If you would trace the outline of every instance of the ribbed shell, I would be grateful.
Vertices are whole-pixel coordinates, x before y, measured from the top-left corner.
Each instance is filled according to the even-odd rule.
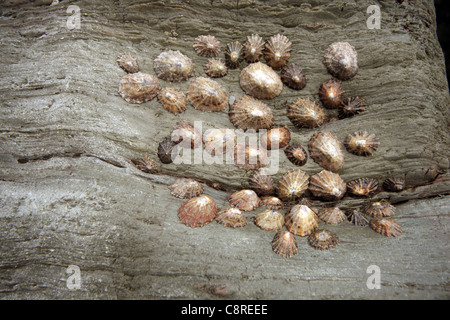
[[[393,215],[395,211],[396,208],[386,200],[382,200],[380,201],[374,202],[367,205],[364,211],[367,216],[379,218],[380,217],[389,217]]]
[[[295,90],[299,90],[303,89],[306,85],[307,80],[305,75],[304,74],[302,69],[295,64],[293,63],[292,63],[286,66],[285,66],[281,72],[281,78],[282,82],[290,88]]]
[[[308,146],[310,157],[319,165],[323,168],[330,171],[336,172],[342,168],[344,164],[344,155],[342,151],[342,143],[330,132],[316,132],[309,141]]]
[[[117,60],[118,65],[125,71],[128,73],[135,73],[139,72],[139,67],[137,61],[138,60],[131,55],[132,54],[127,53],[119,56]]]
[[[215,81],[211,79],[203,77],[198,77],[191,81],[187,94],[188,99],[195,109],[209,112],[225,110],[228,106],[228,96],[227,92],[224,87]]]
[[[260,141],[261,145],[269,150],[274,150],[283,148],[290,142],[291,136],[290,132],[287,128],[283,127],[276,127],[269,130],[261,136]]]
[[[138,169],[143,172],[148,173],[154,173],[158,172],[158,167],[156,163],[151,159],[146,156],[142,159],[136,160],[132,160],[132,162],[136,167]]]
[[[325,119],[325,114],[322,108],[316,103],[307,98],[298,98],[296,101],[288,106],[287,116],[294,125],[298,127],[313,128],[318,127],[324,123]]]
[[[237,191],[230,195],[228,199],[231,206],[239,209],[243,211],[251,211],[259,207],[260,203],[260,199],[257,195],[253,190],[245,189],[243,190]]]
[[[217,78],[225,76],[228,72],[228,69],[224,62],[220,59],[210,58],[204,67],[205,73],[212,78]]]
[[[370,228],[379,233],[387,237],[396,237],[402,235],[402,227],[395,221],[390,219],[384,218],[372,218],[369,224]]]
[[[346,42],[334,42],[326,49],[324,57],[324,63],[329,73],[335,77],[341,80],[347,80],[353,77],[357,74],[358,70],[357,53],[353,46]]]
[[[230,227],[235,228],[243,227],[247,224],[247,220],[245,216],[242,212],[242,211],[237,208],[233,208],[230,207],[219,210],[215,219],[218,223],[226,227]]]
[[[348,212],[347,215],[347,220],[351,223],[357,226],[368,226],[369,222],[369,219],[363,214],[359,208],[355,209],[353,209]]]
[[[169,164],[172,163],[178,153],[176,149],[175,149],[177,144],[176,143],[172,141],[170,137],[167,137],[169,138],[165,138],[162,142],[161,141],[158,147],[158,156],[161,162],[165,164]]]
[[[284,206],[283,202],[278,198],[273,196],[265,196],[261,198],[261,206],[263,206],[269,209],[274,210],[282,209]]]
[[[347,190],[352,194],[358,196],[369,196],[375,193],[378,189],[378,184],[377,180],[370,178],[358,178],[347,183]]]
[[[291,47],[292,43],[285,35],[278,34],[269,38],[265,44],[264,57],[268,65],[272,67],[273,69],[278,70],[285,66],[290,57]]]
[[[306,164],[308,157],[308,156],[305,150],[300,144],[294,143],[289,145],[284,149],[286,156],[291,163],[297,166],[302,166]]]
[[[216,216],[217,212],[217,206],[214,200],[208,196],[198,196],[190,199],[184,202],[178,210],[178,216],[181,222],[186,225],[193,228],[196,227],[201,227],[214,220]]]
[[[376,137],[376,135],[372,133],[368,133],[367,131],[359,131],[347,136],[344,142],[344,145],[348,152],[356,155],[363,156],[372,156],[374,152],[378,149],[379,145],[379,141]]]
[[[261,229],[267,231],[276,231],[280,230],[283,226],[285,222],[284,217],[280,212],[273,210],[268,209],[270,210],[264,210],[258,213],[254,218],[255,224]]]
[[[323,199],[332,201],[341,199],[345,195],[346,189],[346,184],[342,178],[336,173],[331,172],[326,170],[323,170],[317,174],[311,176],[309,187],[309,189],[313,194],[315,196]]]
[[[186,80],[194,75],[194,66],[191,59],[186,56],[178,51],[169,50],[161,53],[158,56],[154,61],[154,70],[158,78],[171,82],[178,82]]]
[[[308,237],[308,242],[314,249],[321,250],[327,250],[333,248],[338,244],[339,240],[337,236],[333,233],[327,230],[319,229],[318,229],[311,233]]]
[[[273,194],[275,190],[272,177],[271,176],[266,174],[260,170],[256,171],[250,176],[249,181],[249,188],[253,190],[259,195],[269,195]]]
[[[342,223],[347,220],[347,217],[343,211],[337,207],[332,207],[328,208],[321,208],[318,212],[318,218],[327,224],[333,225],[337,225]]]
[[[227,47],[225,51],[225,57],[226,65],[231,69],[235,69],[239,67],[240,63],[243,59],[243,46],[238,42],[240,41],[234,41],[234,42],[227,44]]]
[[[199,56],[206,57],[215,57],[220,53],[221,49],[221,45],[220,41],[217,40],[215,36],[209,35],[199,35],[195,40],[193,47],[195,51]]]
[[[269,129],[273,124],[273,119],[274,119],[272,111],[265,103],[260,100],[255,99],[249,96],[244,96],[236,101],[230,108],[229,111],[229,117],[231,122],[236,128],[241,129],[245,131],[251,129],[257,131],[261,129]]]
[[[240,76],[240,85],[243,90],[249,95],[254,97],[258,99],[272,99],[278,96],[281,92],[283,88],[283,84],[279,76],[273,69],[266,65],[260,62],[256,62],[249,65],[242,70]]]
[[[159,92],[158,96],[158,100],[165,109],[170,112],[176,115],[186,110],[186,97],[184,93],[176,89],[172,88],[164,88]]]
[[[387,178],[383,183],[383,188],[388,191],[397,192],[404,190],[405,186],[405,179],[400,177],[394,177],[390,178]]]
[[[350,97],[338,107],[338,117],[341,119],[349,117],[351,117],[364,111],[366,107],[365,100],[358,97]]]
[[[285,201],[289,201],[294,200],[298,198],[308,189],[309,177],[304,171],[299,169],[290,171],[283,175],[279,182],[278,192],[278,196],[281,200]]]
[[[152,75],[144,73],[139,72],[135,73],[131,73],[124,76],[121,80],[119,84],[119,93],[122,98],[129,103],[140,104],[151,100],[156,97],[161,88],[160,84],[157,78]]]
[[[293,256],[298,253],[298,244],[296,240],[294,235],[287,231],[283,230],[276,233],[272,241],[272,250],[277,254],[285,258],[289,258]]]
[[[244,44],[244,58],[245,58],[247,62],[251,63],[259,61],[263,53],[264,47],[264,40],[260,36],[256,34],[252,34],[251,36],[247,36],[247,40]]]
[[[324,107],[330,109],[335,109],[339,107],[342,102],[342,98],[344,93],[342,90],[341,83],[339,80],[333,79],[329,79],[329,80],[322,82],[320,86],[318,94],[321,101]]]
[[[196,148],[202,145],[202,133],[198,129],[194,127],[185,120],[177,122],[172,131],[171,136],[172,141],[178,144],[184,148]]]
[[[169,187],[169,191],[170,189],[172,195],[178,198],[188,199],[199,196],[203,193],[204,190],[202,185],[198,181],[188,178],[177,178]]]
[[[237,144],[235,149],[234,158],[234,164],[237,166],[246,170],[256,170],[263,167],[267,165],[269,161],[266,149],[261,147],[260,145],[244,144]]]
[[[285,224],[288,230],[292,233],[303,237],[307,236],[313,232],[318,226],[318,220],[317,216],[314,211],[305,205],[294,205],[291,209],[285,216]]]
[[[206,131],[203,137],[204,146],[205,150],[213,156],[217,156],[229,153],[235,151],[236,141],[236,135],[233,130],[229,129],[212,129]]]

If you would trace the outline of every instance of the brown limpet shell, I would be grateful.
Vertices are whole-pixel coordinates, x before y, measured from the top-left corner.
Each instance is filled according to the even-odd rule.
[[[383,188],[388,191],[397,192],[403,191],[405,187],[405,179],[400,177],[394,177],[390,178],[387,178],[383,183]]]
[[[338,115],[339,119],[348,118],[346,117],[351,117],[361,112],[365,111],[366,105],[365,100],[358,97],[349,97],[346,102],[343,102],[339,105],[338,110]]]
[[[256,171],[250,176],[249,181],[249,188],[253,190],[259,195],[270,195],[274,193],[275,189],[272,177],[271,176],[266,174],[265,174],[261,169]]]
[[[185,199],[189,199],[191,198],[200,196],[204,190],[202,184],[197,181],[193,179],[187,178],[178,178],[168,187],[174,197]]]
[[[368,226],[369,222],[369,219],[363,214],[359,208],[355,208],[357,209],[352,209],[347,212],[347,220],[351,223],[357,226]]]
[[[242,211],[237,208],[227,207],[229,208],[223,208],[218,212],[216,217],[215,220],[220,224],[226,227],[238,228],[243,227],[247,224],[247,219],[243,213],[242,212]]]
[[[394,237],[401,236],[402,234],[402,227],[395,221],[390,219],[384,218],[372,218],[369,224],[370,228],[379,233],[387,237]]]
[[[186,110],[186,97],[184,93],[176,89],[172,88],[163,88],[159,93],[157,97],[162,106],[168,111],[176,115]]]
[[[259,207],[260,205],[260,199],[256,193],[252,190],[246,189],[238,191],[237,191],[233,193],[229,196],[228,200],[231,206],[243,211],[251,211]]]
[[[290,171],[283,175],[283,176],[279,181],[279,186],[277,192],[280,199],[284,201],[289,201],[297,199],[303,195],[308,188],[309,178],[308,174],[303,171],[299,169]]]
[[[264,57],[268,65],[274,69],[278,70],[285,66],[290,57],[291,47],[292,43],[285,35],[278,34],[269,38],[265,44]]]
[[[308,157],[308,156],[305,149],[299,144],[295,143],[288,145],[284,150],[286,156],[291,163],[297,166],[302,166],[306,164]]]
[[[249,65],[242,70],[240,76],[240,85],[243,90],[249,95],[254,97],[258,99],[272,99],[280,95],[283,88],[283,84],[281,80],[279,75],[271,68],[265,64],[260,62],[256,62]]]
[[[224,87],[217,82],[209,78],[202,77],[198,77],[191,81],[187,94],[188,101],[192,104],[195,109],[202,111],[211,112],[222,111],[228,107],[228,100],[229,100],[227,92]]]
[[[257,131],[261,129],[269,129],[273,124],[273,119],[274,119],[272,111],[265,103],[252,97],[248,96],[244,96],[236,101],[230,108],[229,111],[229,117],[231,122],[236,128],[241,129],[245,131],[251,129]]]
[[[323,208],[319,209],[318,214],[318,218],[327,224],[333,225],[337,225],[342,223],[347,220],[347,217],[343,211],[337,207],[330,207],[328,208]]]
[[[347,136],[344,142],[344,145],[348,152],[356,155],[363,156],[372,156],[374,152],[378,149],[380,143],[375,134],[364,131],[359,131]]]
[[[161,53],[154,60],[154,70],[158,78],[171,82],[178,82],[186,80],[194,75],[194,66],[192,60],[185,55],[178,51],[169,50]]]
[[[325,120],[325,113],[321,107],[316,103],[308,98],[299,98],[288,106],[287,116],[292,123],[297,127],[314,128],[321,126]]]
[[[339,200],[345,195],[346,189],[346,184],[342,178],[336,173],[331,172],[326,170],[323,170],[317,174],[312,175],[310,180],[309,189],[314,196],[321,198],[325,200],[334,201]]]
[[[263,53],[264,47],[264,43],[265,45],[263,38],[256,34],[252,34],[251,36],[247,36],[247,40],[244,44],[244,58],[245,58],[247,62],[251,63],[259,61]]]
[[[139,67],[137,61],[138,60],[129,53],[126,53],[121,55],[116,59],[118,64],[122,69],[128,73],[135,73],[139,72]]]
[[[240,41],[234,41],[234,42],[227,44],[227,47],[224,54],[225,54],[225,58],[226,64],[230,69],[234,69],[238,68],[240,64],[243,59],[243,46],[238,42]]]
[[[324,107],[330,109],[336,109],[341,105],[344,92],[341,86],[341,81],[334,79],[329,79],[329,80],[322,82],[320,86],[318,94],[321,101]]]
[[[308,237],[308,242],[314,249],[321,250],[327,250],[333,248],[338,244],[339,240],[337,236],[333,233],[330,231],[322,229],[316,229],[315,231],[311,233]]]
[[[296,240],[294,235],[288,231],[283,230],[276,233],[272,241],[272,250],[277,254],[285,258],[289,258],[293,256],[298,253],[298,244]]]
[[[316,132],[309,141],[308,146],[310,157],[319,165],[323,168],[332,172],[336,172],[342,168],[344,164],[344,154],[342,150],[342,143],[330,132]]]
[[[224,128],[226,129],[213,129],[207,130],[203,136],[204,149],[213,156],[218,156],[229,153],[235,150],[236,141],[237,139],[236,135],[233,130]]]
[[[284,148],[289,143],[291,138],[291,134],[289,130],[287,128],[283,127],[274,127],[262,135],[260,139],[260,142],[262,146],[269,150],[274,150]]]
[[[135,73],[131,73],[123,76],[119,84],[119,93],[122,98],[129,103],[140,104],[151,100],[156,97],[159,92],[161,88],[160,84],[158,80],[155,76],[144,73],[139,72]]]
[[[131,160],[135,167],[141,171],[146,173],[150,173],[152,174],[158,172],[158,167],[156,163],[151,159],[149,157],[145,156],[143,159],[133,160]]]
[[[269,209],[274,210],[283,209],[284,207],[284,205],[282,201],[278,197],[270,196],[265,196],[261,198],[261,206],[263,206]]]
[[[207,61],[204,67],[205,73],[212,78],[219,78],[224,76],[228,73],[228,69],[226,65],[221,59],[212,58]]]
[[[356,196],[369,196],[377,192],[378,188],[378,181],[372,178],[358,178],[347,183],[347,190],[352,194]]]
[[[305,75],[304,74],[302,69],[295,64],[293,63],[292,63],[286,66],[285,66],[281,72],[281,78],[282,82],[290,88],[295,90],[299,90],[303,89],[306,85],[307,80]]]
[[[234,156],[234,164],[238,167],[242,168],[246,170],[257,170],[265,166],[269,163],[269,159],[267,154],[267,150],[263,148],[259,145],[245,144],[237,144],[235,149]]]
[[[217,40],[215,36],[209,35],[199,35],[195,40],[193,47],[195,51],[199,56],[206,57],[215,57],[220,53],[221,49],[221,44],[219,40]]]
[[[389,217],[393,215],[395,211],[396,207],[391,204],[387,201],[383,199],[383,200],[371,203],[367,205],[364,211],[366,215],[377,218],[382,217]]]
[[[315,212],[310,208],[306,205],[299,204],[292,207],[290,211],[286,214],[285,219],[285,224],[288,230],[292,233],[303,237],[307,236],[313,232],[318,226],[318,218]]]
[[[214,220],[216,216],[217,212],[217,205],[213,199],[208,196],[204,195],[204,196],[195,197],[188,200],[184,202],[178,210],[178,216],[181,222],[186,225],[193,228],[197,227],[201,227]]]
[[[161,141],[158,147],[158,156],[161,162],[165,164],[169,164],[172,163],[178,153],[177,150],[177,145],[176,143],[172,141],[170,137],[166,137],[162,142]]]
[[[177,122],[173,129],[171,133],[171,137],[172,141],[184,148],[190,148],[194,149],[202,145],[202,136],[201,132],[190,124],[185,120]]]
[[[326,50],[324,56],[324,63],[329,73],[335,77],[341,80],[349,80],[357,74],[358,70],[357,53],[354,47],[347,42],[333,42]]]
[[[283,226],[285,222],[284,217],[280,212],[274,210],[268,209],[269,210],[264,210],[255,215],[254,219],[255,225],[256,225],[261,229],[267,231],[276,231],[280,230]]]

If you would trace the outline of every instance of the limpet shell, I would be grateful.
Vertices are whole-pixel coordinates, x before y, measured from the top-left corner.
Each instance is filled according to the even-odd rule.
[[[326,50],[324,56],[324,63],[329,73],[335,77],[341,80],[346,80],[350,79],[356,75],[358,71],[357,53],[354,47],[347,42],[333,42]]]
[[[287,116],[292,123],[297,127],[314,128],[321,126],[325,120],[325,113],[321,107],[316,103],[308,98],[299,98],[288,106]]]
[[[177,122],[173,129],[171,133],[171,140],[179,145],[184,148],[196,148],[202,145],[202,136],[201,132],[190,124],[185,120]]]
[[[217,212],[217,206],[214,200],[208,196],[198,196],[190,199],[184,202],[178,210],[178,216],[181,222],[186,225],[193,228],[197,227],[201,227],[214,220],[216,216]]]
[[[253,190],[259,195],[269,195],[273,194],[275,190],[272,177],[271,176],[266,174],[261,169],[256,171],[250,176],[249,181],[249,188]]]
[[[158,156],[161,162],[165,164],[169,164],[173,162],[173,161],[176,157],[178,153],[177,149],[177,145],[176,143],[172,141],[170,137],[166,137],[162,142],[161,141],[158,147]]]
[[[347,220],[347,217],[343,211],[337,207],[330,207],[328,208],[323,208],[319,209],[318,214],[318,218],[327,224],[333,225],[337,225],[342,223]]]
[[[387,178],[383,183],[383,188],[388,191],[397,192],[404,190],[405,186],[405,179],[400,177],[394,177],[390,178]]]
[[[264,57],[268,65],[274,69],[278,70],[285,66],[290,57],[291,47],[292,43],[285,35],[278,34],[269,38],[265,44]]]
[[[242,211],[237,208],[233,208],[230,207],[219,210],[215,219],[218,223],[226,227],[230,227],[235,228],[243,227],[247,224],[247,220],[245,216],[242,212]]]
[[[358,178],[347,183],[347,190],[352,194],[358,196],[369,196],[375,193],[378,189],[378,184],[377,180],[370,178]]]
[[[148,173],[155,173],[158,171],[158,167],[156,163],[151,159],[148,157],[146,156],[142,159],[136,160],[132,160],[132,162],[136,167],[138,169],[143,172]]]
[[[176,115],[186,110],[186,97],[184,93],[176,89],[172,88],[163,88],[159,93],[157,97],[162,106],[168,111]]]
[[[234,41],[234,42],[227,44],[227,47],[225,51],[225,57],[226,65],[231,69],[235,69],[239,67],[240,63],[243,59],[243,46],[238,42],[240,41]]]
[[[347,136],[344,142],[344,145],[348,152],[356,155],[363,156],[372,156],[374,152],[378,149],[380,143],[375,134],[364,131],[359,131]]]
[[[263,206],[269,209],[274,210],[282,209],[284,206],[283,202],[279,198],[272,196],[265,196],[261,198],[261,206]]]
[[[361,112],[365,111],[366,105],[365,100],[358,97],[349,97],[346,102],[343,102],[339,105],[338,110],[338,115],[339,119],[348,118],[346,117],[351,117]]]
[[[339,200],[345,195],[346,189],[346,184],[342,178],[336,173],[331,172],[326,170],[323,170],[317,174],[312,175],[310,180],[309,189],[314,196],[322,198],[325,200],[336,201],[334,200]]]
[[[372,218],[369,224],[370,228],[379,233],[387,237],[396,237],[402,235],[402,227],[395,221],[390,219],[380,217],[380,218]]]
[[[321,250],[327,250],[333,248],[338,244],[339,240],[337,236],[333,233],[331,231],[320,229],[316,229],[315,231],[311,233],[308,237],[308,242],[314,249]]]
[[[313,232],[318,226],[318,218],[315,212],[306,205],[299,204],[292,207],[290,211],[286,214],[285,219],[285,224],[288,230],[289,231],[296,235],[303,236],[301,237],[307,236]]]
[[[136,73],[131,73],[123,76],[119,84],[119,93],[122,98],[129,103],[140,104],[151,100],[156,97],[161,88],[160,84],[157,78],[152,75],[144,73],[138,72]]]
[[[341,105],[344,92],[342,89],[340,81],[335,79],[329,79],[329,80],[322,82],[320,86],[318,94],[321,101],[324,107],[330,109],[336,109]]]
[[[395,211],[396,207],[391,204],[387,201],[383,199],[383,200],[371,203],[370,204],[366,206],[365,211],[364,209],[365,214],[371,217],[389,217],[393,215]]]
[[[363,214],[359,208],[355,208],[357,209],[353,209],[347,212],[347,220],[351,223],[357,226],[368,226],[369,222],[369,219]]]
[[[249,95],[254,97],[258,99],[272,99],[280,95],[283,88],[283,84],[279,76],[273,69],[266,65],[260,62],[256,62],[249,65],[242,70],[240,76],[240,85],[243,90]]]
[[[277,192],[278,192],[278,196],[281,200],[285,201],[289,201],[294,200],[298,198],[303,195],[303,193],[307,190],[309,181],[309,176],[303,170],[297,169],[299,170],[294,170],[290,171],[283,175],[279,182],[279,186]]]
[[[213,156],[218,156],[232,152],[234,152],[237,138],[234,130],[228,129],[211,129],[207,130],[203,136],[204,148],[208,152]]]
[[[195,51],[199,56],[206,57],[215,57],[220,53],[221,49],[221,44],[219,40],[217,40],[215,36],[209,35],[199,35],[195,40],[193,47]]]
[[[248,144],[237,144],[235,149],[234,158],[234,164],[237,166],[246,170],[257,170],[264,167],[268,164],[269,160],[266,149],[261,147],[260,145]]]
[[[312,159],[319,165],[323,168],[330,171],[336,172],[342,168],[344,164],[344,154],[342,151],[342,143],[330,132],[315,132],[308,144],[309,153]]]
[[[289,145],[284,149],[286,156],[291,163],[297,166],[302,166],[306,164],[308,157],[308,156],[305,150],[300,144],[294,143]]]
[[[220,59],[210,58],[204,67],[205,73],[212,78],[217,78],[225,76],[228,72],[228,69],[224,62]]]
[[[204,190],[202,185],[197,181],[193,179],[187,178],[177,178],[169,187],[170,192],[171,190],[171,195],[178,198],[187,199],[200,196]]]
[[[260,139],[260,142],[262,146],[269,150],[274,150],[284,148],[289,142],[291,138],[291,136],[290,132],[287,128],[283,127],[274,127],[262,135]]]
[[[260,36],[256,34],[252,34],[251,36],[247,36],[247,40],[244,44],[244,57],[248,63],[258,62],[263,53],[264,47],[264,40]]]
[[[265,103],[252,97],[248,96],[243,96],[243,97],[235,101],[233,105],[229,108],[229,117],[231,122],[236,128],[241,129],[245,131],[251,129],[257,131],[261,129],[269,129],[273,124],[273,119],[274,119],[272,111]]]
[[[255,215],[254,220],[255,224],[261,229],[267,231],[276,231],[280,230],[283,226],[285,222],[284,217],[280,212],[273,210],[267,209],[269,210],[264,210]]]
[[[138,60],[129,53],[128,53],[120,55],[117,59],[117,62],[120,67],[125,71],[128,73],[135,73],[139,72],[139,67],[137,61]]]
[[[290,88],[295,90],[299,90],[303,89],[306,85],[306,81],[307,81],[306,77],[304,74],[302,69],[295,64],[293,63],[292,63],[283,68],[283,69],[281,73],[281,78],[282,82]]]
[[[272,241],[272,250],[277,254],[285,258],[289,258],[293,256],[298,253],[298,244],[293,234],[288,231],[283,230],[276,233]]]
[[[194,66],[191,59],[186,56],[179,51],[168,50],[161,53],[154,60],[154,70],[158,78],[171,82],[178,82],[186,80],[194,75]]]
[[[260,199],[257,195],[253,190],[245,189],[243,190],[237,191],[231,194],[228,199],[231,206],[243,211],[251,211],[259,207],[260,203]]]
[[[212,112],[221,111],[228,107],[228,95],[224,87],[223,87],[217,82],[209,78],[202,77],[198,77],[191,81],[187,94],[188,101],[192,104],[195,109],[202,111]]]

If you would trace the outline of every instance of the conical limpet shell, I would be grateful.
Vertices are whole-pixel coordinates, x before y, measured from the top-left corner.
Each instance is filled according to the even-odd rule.
[[[241,129],[245,131],[251,129],[257,131],[261,129],[269,129],[273,124],[273,114],[271,109],[265,103],[260,100],[255,99],[249,96],[245,96],[235,101],[236,102],[229,108],[229,117],[231,122],[236,128]]]
[[[307,98],[298,98],[296,101],[288,106],[287,116],[294,125],[298,127],[313,128],[321,126],[325,120],[325,114],[322,108],[318,104],[311,100]]]
[[[226,227],[230,227],[235,228],[243,227],[247,224],[247,220],[244,214],[237,208],[233,208],[230,207],[219,210],[215,219],[218,223]]]
[[[353,46],[346,42],[334,42],[326,49],[324,57],[324,63],[326,67],[330,74],[341,80],[347,80],[355,76],[358,72],[357,53]]]
[[[264,55],[265,61],[266,59],[268,65],[272,67],[273,69],[278,70],[285,66],[290,57],[291,47],[292,43],[285,35],[278,34],[269,38],[265,45]]]
[[[364,211],[367,216],[379,218],[380,217],[389,217],[393,215],[395,211],[396,208],[386,200],[382,200],[380,201],[374,202],[367,205]]]
[[[322,198],[325,200],[339,200],[345,195],[346,189],[346,184],[340,176],[336,173],[331,172],[326,170],[323,170],[317,174],[311,176],[309,187],[309,189],[314,196]]]
[[[167,137],[159,144],[158,149],[158,156],[161,162],[165,164],[169,164],[173,162],[173,161],[176,157],[178,153],[177,149],[177,145],[176,143],[172,141],[170,137]]]
[[[258,213],[254,218],[255,224],[261,229],[267,231],[276,231],[280,230],[283,226],[285,222],[283,215],[279,212],[274,210],[267,209],[269,210],[264,210]]]
[[[185,120],[177,122],[172,131],[171,136],[172,141],[178,144],[184,148],[196,148],[201,146],[202,140],[202,136],[201,132],[190,124]]]
[[[262,135],[260,139],[260,142],[262,146],[269,150],[274,150],[284,148],[289,142],[291,138],[291,136],[290,132],[287,128],[283,127],[274,127]]]
[[[341,82],[335,79],[329,79],[329,80],[322,82],[320,86],[319,93],[319,98],[325,108],[334,109],[338,108],[342,102],[342,97],[345,91],[342,91]]]
[[[219,156],[231,152],[235,150],[236,141],[237,139],[234,130],[228,129],[211,129],[207,130],[203,136],[204,148],[208,152],[213,156]]]
[[[307,190],[309,181],[309,177],[303,170],[297,169],[299,170],[293,170],[288,172],[281,178],[279,182],[278,193],[279,198],[284,201],[289,201],[294,200],[300,197]]]
[[[237,166],[246,170],[257,170],[268,165],[269,159],[267,154],[267,150],[263,148],[259,145],[249,144],[237,144],[235,149],[234,156],[234,164]]]
[[[214,200],[208,196],[198,196],[190,199],[184,202],[178,210],[178,217],[182,223],[193,228],[196,227],[201,227],[214,220],[216,216],[217,212],[217,206]]]
[[[195,40],[193,47],[195,51],[199,56],[206,57],[215,57],[219,54],[221,49],[221,45],[220,41],[217,40],[215,36],[209,35],[199,35]]]
[[[347,220],[353,224],[357,226],[367,226],[369,223],[369,219],[363,214],[359,208],[355,209],[353,209],[347,212]]]
[[[148,173],[154,173],[158,172],[158,167],[155,162],[151,159],[148,157],[146,156],[142,159],[136,160],[132,160],[132,162],[136,167],[138,169],[143,172]]]
[[[240,63],[243,59],[243,48],[239,41],[234,41],[234,42],[227,44],[227,47],[225,51],[225,57],[226,65],[231,69],[235,69],[239,67]]]
[[[279,76],[273,69],[266,65],[260,62],[256,62],[249,65],[242,70],[240,76],[240,85],[243,90],[249,95],[254,97],[258,99],[272,99],[278,96],[281,92],[283,88],[283,84]]]
[[[273,194],[275,190],[272,177],[271,176],[266,174],[262,171],[260,171],[264,169],[261,169],[256,171],[250,176],[249,181],[249,188],[253,190],[259,195],[268,195]]]
[[[307,206],[299,204],[292,207],[290,211],[286,214],[285,219],[285,223],[288,230],[294,234],[302,237],[307,236],[313,232],[318,226],[318,218],[315,212]]]
[[[297,166],[302,166],[306,164],[308,157],[308,156],[305,150],[300,144],[294,143],[289,145],[284,149],[286,156],[291,163]]]
[[[225,76],[228,72],[228,69],[224,62],[220,59],[210,58],[204,67],[205,73],[212,78],[217,78]]]
[[[169,50],[161,53],[158,56],[154,61],[154,70],[158,78],[171,82],[178,82],[186,80],[194,75],[194,66],[191,59],[186,56],[178,51]]]
[[[256,34],[252,34],[251,36],[247,36],[247,40],[244,44],[244,56],[246,60],[246,61],[250,63],[259,61],[259,60],[263,53],[264,45],[264,43],[263,38]]]
[[[319,219],[323,221],[327,224],[334,225],[340,224],[347,220],[347,217],[344,212],[337,207],[331,207],[329,208],[322,208],[318,211],[318,215]]]
[[[383,183],[383,188],[388,191],[398,192],[402,191],[405,187],[405,179],[400,177],[394,177],[390,178],[387,178]]]
[[[339,119],[348,118],[346,117],[351,117],[364,111],[366,107],[365,100],[358,97],[350,97],[352,98],[348,98],[346,102],[342,102],[340,106],[338,108],[338,115]]]
[[[312,159],[323,168],[332,172],[336,172],[342,168],[344,164],[344,155],[342,151],[342,143],[330,132],[315,132],[308,144],[309,153]]]
[[[191,81],[187,94],[188,101],[192,104],[195,109],[202,111],[212,112],[215,111],[222,111],[228,107],[228,95],[224,87],[223,87],[217,82],[209,78],[202,77],[198,77]]]
[[[395,221],[390,219],[384,218],[374,218],[370,221],[369,225],[373,230],[387,237],[396,237],[402,235],[402,227]]]
[[[277,254],[285,258],[289,258],[293,256],[298,253],[298,244],[293,234],[288,231],[283,230],[276,233],[272,242],[272,250]]]
[[[197,181],[193,179],[187,178],[177,178],[169,187],[172,195],[178,198],[188,199],[200,196],[204,190],[202,185]]]
[[[261,198],[261,206],[263,206],[269,209],[274,210],[282,209],[284,206],[283,202],[279,198],[272,196],[265,196]]]
[[[144,73],[139,72],[135,73],[131,73],[124,76],[121,80],[119,84],[119,93],[123,99],[129,103],[141,104],[145,102],[149,101],[156,97],[161,88],[158,79],[152,75]]]
[[[321,250],[327,250],[336,246],[339,241],[338,237],[333,233],[327,230],[320,229],[316,229],[315,231],[308,236],[308,242],[314,249]]]
[[[170,112],[176,115],[186,110],[186,97],[184,93],[176,89],[172,88],[164,88],[159,92],[158,96],[158,100],[165,109]]]
[[[135,73],[139,72],[139,67],[137,61],[138,60],[131,55],[132,54],[127,53],[119,56],[117,60],[118,64],[122,69],[128,73]]]
[[[299,90],[303,89],[306,85],[306,77],[303,72],[303,70],[293,63],[292,63],[283,68],[283,69],[281,73],[281,78],[282,82],[290,88],[295,90]]]
[[[378,184],[377,180],[370,178],[358,178],[347,183],[347,190],[352,194],[358,196],[369,196],[375,193],[378,189]]]
[[[378,149],[380,143],[375,134],[364,131],[355,132],[347,136],[344,142],[344,146],[346,147],[347,151],[356,155],[363,156],[372,156],[374,152]]]
[[[231,206],[239,209],[243,211],[251,211],[259,207],[260,203],[260,199],[257,195],[253,190],[245,189],[243,190],[237,191],[230,195],[228,199]]]

